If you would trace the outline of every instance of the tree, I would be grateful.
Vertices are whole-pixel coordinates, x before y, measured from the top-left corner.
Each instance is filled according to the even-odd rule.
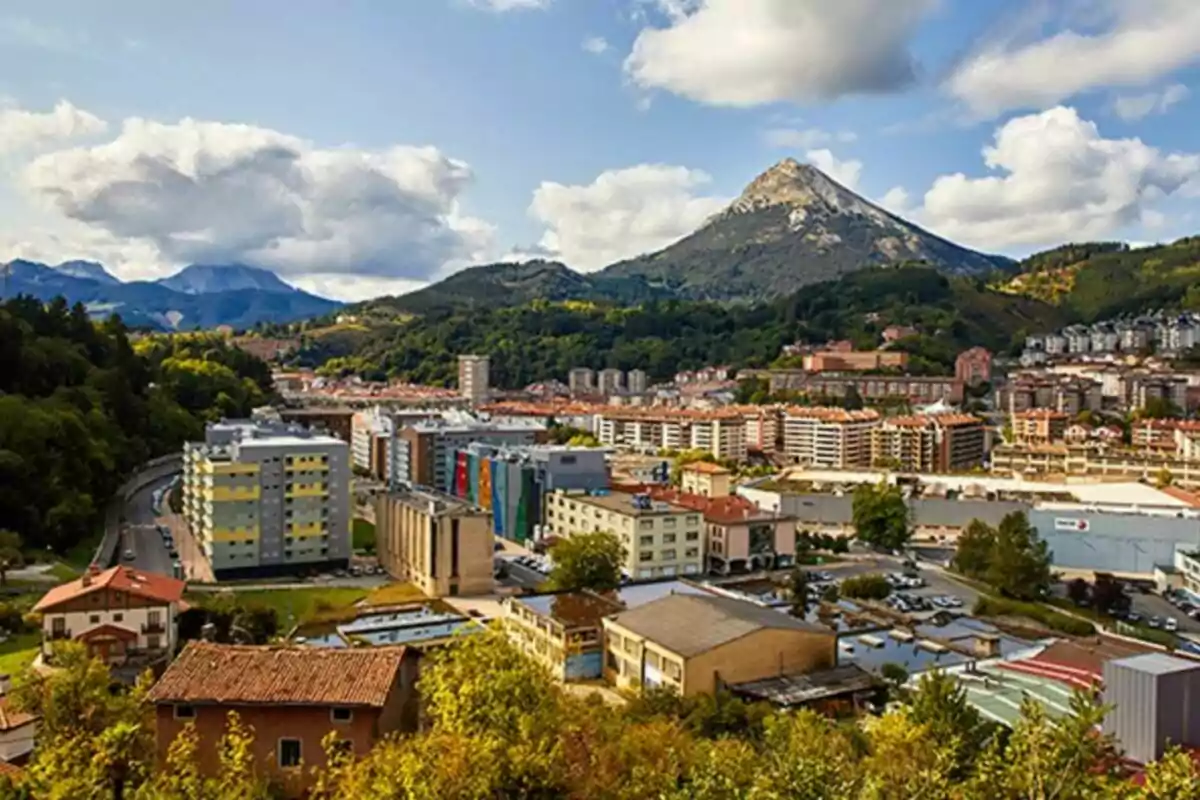
[[[909,678],[908,670],[902,665],[894,662],[886,662],[880,669],[880,673],[881,677],[895,688],[899,688],[905,684]]]
[[[952,743],[956,778],[964,777],[982,753],[985,745],[991,734],[991,727],[985,723],[979,713],[968,701],[966,691],[954,677],[939,669],[923,674],[908,699],[910,716],[917,722],[926,725],[933,740]]]
[[[1174,484],[1174,476],[1170,469],[1164,466],[1156,473],[1155,480],[1156,487],[1160,489],[1164,489]]]
[[[978,579],[984,576],[990,563],[992,552],[995,546],[996,531],[981,520],[973,519],[959,536],[954,557],[951,562],[952,569],[965,576]]]
[[[7,575],[10,569],[18,568],[24,565],[21,537],[14,532],[0,529],[0,586],[7,584]]]
[[[1126,613],[1131,605],[1131,598],[1125,592],[1122,584],[1114,579],[1112,575],[1105,573],[1097,573],[1093,584],[1090,589],[1092,604],[1097,611],[1106,614]]]
[[[1148,397],[1141,408],[1135,414],[1140,419],[1157,419],[1176,418],[1181,416],[1181,410],[1170,399],[1157,397]]]
[[[791,607],[791,613],[795,616],[803,618],[807,613],[809,605],[808,584],[807,574],[803,568],[798,565],[791,570],[788,587],[790,595]]]
[[[876,486],[862,484],[855,489],[852,498],[852,517],[858,539],[877,548],[890,551],[901,550],[906,546],[911,536],[909,521],[909,509],[898,486],[890,486],[882,482]]]
[[[568,590],[591,589],[595,591],[609,591],[619,587],[622,579],[622,568],[625,562],[625,550],[620,541],[614,534],[607,532],[576,533],[558,540],[549,550],[554,565],[549,577],[549,585],[556,591]]]
[[[1051,556],[1046,543],[1040,539],[1023,512],[1014,512],[1005,516],[998,527],[995,542],[985,576],[986,581],[1006,596],[1028,600],[1044,597],[1053,580],[1050,568]]]
[[[1088,604],[1091,599],[1091,588],[1086,580],[1082,578],[1075,578],[1067,584],[1067,596],[1076,606],[1083,606]]]
[[[865,574],[849,577],[842,581],[841,588],[841,595],[847,598],[881,600],[887,597],[891,592],[891,586],[883,576],[878,574]]]
[[[860,410],[864,408],[864,401],[856,385],[850,384],[846,387],[846,391],[842,401],[842,408],[849,410]]]

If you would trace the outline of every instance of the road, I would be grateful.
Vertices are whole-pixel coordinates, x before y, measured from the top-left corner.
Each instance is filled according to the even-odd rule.
[[[131,565],[142,571],[171,575],[173,562],[155,526],[156,515],[153,506],[153,495],[156,490],[163,488],[171,482],[173,476],[168,476],[145,487],[134,494],[125,505],[121,540],[118,552],[119,563]],[[126,551],[131,551],[135,555],[133,561],[124,560]]]

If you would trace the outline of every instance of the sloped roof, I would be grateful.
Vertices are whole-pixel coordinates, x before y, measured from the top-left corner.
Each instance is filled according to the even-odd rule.
[[[49,591],[38,601],[33,610],[40,612],[50,610],[60,604],[97,591],[110,590],[122,592],[165,604],[180,602],[186,585],[184,581],[165,575],[137,570],[126,566],[117,566],[101,572],[90,572],[74,580],[55,587]]]
[[[231,645],[192,641],[168,668],[149,693],[148,700],[158,703],[253,705],[383,706],[392,690],[405,653],[404,647],[382,647],[333,649],[268,646]]]
[[[38,715],[16,710],[12,708],[8,697],[0,696],[0,732],[7,732],[23,726],[32,722],[38,719]]]
[[[782,612],[737,599],[712,595],[674,594],[615,615],[611,619],[625,629],[685,658],[701,654],[760,630],[779,629],[834,635],[828,628],[801,620]]]

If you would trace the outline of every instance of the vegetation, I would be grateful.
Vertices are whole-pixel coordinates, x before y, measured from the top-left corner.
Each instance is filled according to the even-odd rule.
[[[352,521],[352,545],[354,550],[369,553],[374,553],[376,546],[376,525],[368,520],[355,517]]]
[[[545,671],[496,632],[466,637],[431,655],[419,678],[427,722],[421,732],[385,739],[362,758],[337,750],[331,736],[328,768],[314,770],[314,800],[473,800],[489,798],[639,800],[818,799],[855,800],[993,800],[1000,798],[1157,800],[1195,797],[1200,790],[1200,774],[1191,758],[1176,749],[1148,768],[1141,787],[1125,772],[1113,741],[1098,730],[1105,709],[1082,692],[1070,699],[1070,714],[1050,721],[1037,703],[1028,702],[1010,733],[982,722],[954,680],[941,674],[924,675],[903,701],[880,716],[838,722],[810,711],[778,712],[725,695],[685,699],[659,690],[647,691],[622,708],[595,702],[562,690]],[[165,769],[155,768],[151,718],[142,700],[144,684],[128,692],[111,693],[105,668],[76,648],[64,650],[57,661],[67,668],[48,676],[28,674],[19,679],[13,701],[46,717],[35,754],[18,783],[0,782],[0,800],[23,797],[158,800],[256,800],[271,795],[250,753],[254,731],[231,715],[220,747],[221,769],[212,777],[200,774],[195,734],[189,731],[175,741]]]
[[[7,585],[8,570],[20,568],[24,563],[24,558],[22,550],[22,541],[19,535],[12,531],[0,529],[0,586]]]
[[[200,436],[204,420],[247,413],[269,395],[271,378],[265,364],[228,346],[220,337],[197,336],[146,339],[134,347],[118,317],[95,325],[81,304],[71,308],[59,299],[44,306],[40,301],[21,296],[0,305],[0,521],[19,536],[25,550],[64,554],[77,544],[96,535],[107,500],[135,467],[152,457],[178,450],[187,439]]]
[[[808,578],[807,573],[801,566],[796,566],[791,571],[789,576],[788,587],[790,598],[790,610],[793,615],[802,618],[806,615],[810,604],[808,592]]]
[[[1073,636],[1090,636],[1096,633],[1095,626],[1089,622],[1052,609],[1040,603],[1021,601],[982,595],[977,600],[972,610],[973,614],[984,617],[1023,617],[1040,623],[1051,630]]]
[[[1046,596],[1053,579],[1050,568],[1051,556],[1046,543],[1040,539],[1023,512],[1013,512],[1003,518],[999,526],[994,528],[974,519],[959,538],[951,565],[954,570],[967,577],[986,582],[1006,597],[1024,600],[1040,599]]]
[[[852,518],[858,540],[877,548],[892,551],[904,549],[911,537],[910,512],[899,487],[882,482],[878,485],[862,484],[855,488],[852,497]]]
[[[578,533],[554,542],[549,552],[554,564],[547,583],[553,591],[588,589],[604,592],[618,588],[622,578],[622,568],[625,562],[625,550],[619,538],[610,532]]]
[[[865,574],[849,577],[842,581],[840,591],[842,596],[851,599],[883,600],[891,594],[891,586],[883,576],[878,574]]]
[[[912,325],[925,332],[902,342],[916,371],[950,374],[956,354],[972,344],[1006,351],[1028,331],[1054,329],[1063,319],[1052,307],[991,292],[978,282],[946,276],[925,265],[862,270],[771,302],[732,305],[701,301],[642,299],[624,303],[571,301],[549,294],[524,297],[517,306],[495,297],[470,310],[430,306],[422,317],[376,323],[366,332],[334,337],[307,337],[293,364],[323,368],[328,372],[450,386],[457,375],[456,353],[489,352],[492,384],[509,389],[566,375],[571,367],[643,369],[655,380],[667,380],[679,371],[724,362],[740,367],[768,367],[784,345],[797,341],[819,344],[831,339],[849,339],[864,347],[877,346],[883,329],[892,324]]]

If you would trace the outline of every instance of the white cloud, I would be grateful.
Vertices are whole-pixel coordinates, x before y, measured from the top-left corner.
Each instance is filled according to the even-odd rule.
[[[305,140],[266,128],[185,119],[173,125],[133,117],[124,121],[120,133],[102,145],[47,151],[20,170],[20,185],[42,208],[45,234],[0,237],[21,251],[40,250],[46,259],[97,257],[107,263],[134,263],[142,272],[194,262],[218,263],[241,262],[274,269],[287,279],[319,275],[423,282],[450,264],[462,265],[489,254],[494,228],[461,212],[457,201],[473,179],[470,167],[430,147],[393,146],[385,149],[323,148]]]
[[[349,277],[338,274],[317,273],[289,279],[290,283],[299,288],[319,296],[349,302],[357,302],[385,296],[397,296],[416,291],[430,284],[425,281],[416,281],[396,278],[356,276]]]
[[[535,191],[530,214],[548,227],[535,250],[539,255],[560,258],[572,268],[594,270],[620,260],[662,248],[690,233],[729,202],[728,198],[697,194],[712,179],[705,173],[679,166],[645,164],[624,169],[606,171],[587,185],[566,185],[544,181]]]
[[[862,172],[863,164],[860,160],[840,160],[828,149],[809,150],[806,154],[807,161],[846,188],[852,191],[856,189]]]
[[[608,51],[609,45],[606,39],[600,36],[591,36],[584,39],[581,46],[583,50],[594,55],[600,55]]]
[[[800,129],[796,128],[771,128],[764,133],[764,139],[771,146],[783,148],[809,149],[836,142],[841,143],[850,143],[857,140],[857,135],[851,131],[832,132],[817,128]]]
[[[1174,84],[1160,91],[1150,92],[1137,95],[1127,95],[1119,96],[1114,100],[1113,109],[1118,116],[1127,121],[1136,121],[1152,114],[1162,114],[1167,112],[1170,108],[1186,99],[1189,95],[1189,89],[1183,84]]]
[[[499,12],[526,10],[541,10],[549,7],[553,0],[468,0],[469,5],[490,11]]]
[[[1013,108],[1043,108],[1083,92],[1107,86],[1144,86],[1200,58],[1200,4],[1192,0],[1105,0],[1100,9],[1108,12],[1104,31],[1080,33],[1069,29],[1032,42],[999,41],[990,43],[965,59],[946,80],[945,88],[979,114],[994,115]]]
[[[849,94],[894,91],[914,81],[916,68],[907,45],[923,16],[937,3],[933,0],[671,0],[657,0],[670,22],[666,28],[647,27],[640,32],[626,61],[625,70],[637,87],[664,89],[706,104],[743,107],[776,102],[822,100]]]
[[[878,204],[888,211],[898,216],[904,216],[911,213],[912,209],[910,205],[911,198],[907,190],[901,186],[895,186],[888,190],[883,197],[879,199]]]
[[[52,111],[42,113],[9,107],[0,107],[0,153],[22,152],[34,149],[46,149],[67,140],[102,133],[107,127],[106,123],[96,115],[76,107],[68,101],[60,100]]]
[[[961,173],[939,177],[924,196],[924,205],[917,219],[950,239],[985,250],[1057,245],[1061,242],[1108,238],[1138,221],[1155,220],[1152,205],[1167,196],[1190,191],[1200,173],[1200,156],[1193,154],[1167,154],[1136,139],[1105,139],[1092,122],[1080,118],[1074,108],[1056,107],[1043,112],[1012,119],[995,131],[994,144],[983,149],[985,165],[1001,174],[974,179]]]

